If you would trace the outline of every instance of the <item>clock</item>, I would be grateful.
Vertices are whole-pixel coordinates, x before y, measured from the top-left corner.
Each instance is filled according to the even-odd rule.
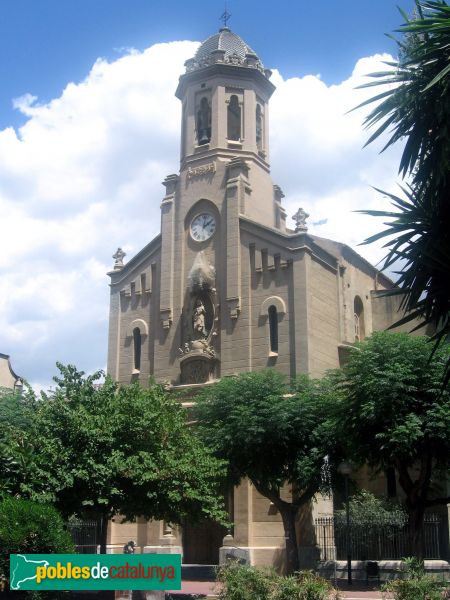
[[[216,222],[214,216],[207,212],[196,215],[193,219],[190,226],[190,232],[191,236],[195,241],[199,242],[203,242],[211,238],[215,231],[216,227]]]

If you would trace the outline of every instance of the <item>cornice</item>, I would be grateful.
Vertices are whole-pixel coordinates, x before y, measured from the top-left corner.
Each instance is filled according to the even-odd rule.
[[[272,237],[271,242],[279,246],[281,250],[287,251],[293,254],[306,252],[327,267],[336,272],[338,268],[338,260],[335,256],[316,244],[312,238],[305,232],[291,233],[283,232],[277,229],[256,222],[241,214],[239,218],[242,228],[248,232],[264,241],[268,242],[268,234]]]
[[[272,95],[276,88],[265,75],[255,68],[245,67],[221,63],[217,63],[210,66],[195,70],[184,74],[180,76],[178,85],[175,94],[176,97],[181,100],[185,93],[187,86],[197,82],[205,80],[216,75],[221,75],[244,80],[255,79],[257,83],[266,93],[268,98]]]

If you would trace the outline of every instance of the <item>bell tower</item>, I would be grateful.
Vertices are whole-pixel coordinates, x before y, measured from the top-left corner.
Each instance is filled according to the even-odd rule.
[[[239,212],[261,223],[273,227],[281,227],[281,221],[279,217],[271,179],[269,161],[268,102],[275,88],[269,79],[271,71],[265,68],[256,53],[236,34],[225,27],[202,43],[194,57],[185,62],[186,72],[180,78],[176,93],[182,104],[182,116],[180,162],[180,177],[185,172],[191,176],[202,163],[216,161],[228,161],[238,158],[245,162],[249,170],[249,193]]]
[[[241,219],[285,233],[285,212],[281,205],[282,191],[271,181],[269,161],[268,103],[275,88],[269,79],[271,72],[265,68],[256,53],[235,33],[225,26],[201,44],[194,57],[185,62],[186,71],[179,79],[176,94],[182,104],[180,172],[165,179],[166,194],[161,205],[161,288],[159,298],[159,317],[164,332],[155,350],[155,364],[160,365],[160,372],[173,380],[173,370],[179,365],[178,382],[182,384],[203,383],[216,379],[231,371],[235,357],[233,336],[240,331],[238,324],[243,307],[243,272]],[[169,347],[171,351],[169,363],[166,356]]]

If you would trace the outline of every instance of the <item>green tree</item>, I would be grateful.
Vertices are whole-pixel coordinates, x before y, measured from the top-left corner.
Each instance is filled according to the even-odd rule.
[[[33,399],[30,395],[30,391],[28,387],[25,394],[21,395],[10,390],[0,389],[0,497],[12,494],[19,497],[23,491],[23,487],[32,471],[33,455],[32,445],[29,440],[33,419]]]
[[[450,464],[450,392],[441,389],[441,381],[450,350],[448,345],[438,348],[430,362],[428,338],[402,333],[377,332],[352,350],[348,362],[337,375],[344,392],[337,405],[338,425],[342,442],[352,460],[379,469],[395,468],[400,485],[406,497],[405,505],[408,515],[408,524],[413,554],[423,557],[423,521],[425,510],[430,507],[450,502],[450,498],[441,496],[442,491],[437,484],[446,481]]]
[[[300,507],[309,502],[315,494],[326,486],[322,473],[325,457],[333,452],[335,437],[327,417],[330,413],[333,395],[326,382],[315,381],[304,377],[297,382],[293,389],[288,389],[282,376],[273,369],[224,379],[207,389],[199,398],[196,411],[201,436],[219,457],[228,461],[230,478],[236,485],[244,478],[249,478],[259,493],[274,503],[282,518],[286,538],[287,572],[291,573],[299,569],[298,546],[295,529],[295,520]],[[293,497],[291,503],[282,497],[281,488],[287,483],[293,486]]]
[[[388,251],[384,265],[384,269],[402,260],[397,287],[388,293],[402,295],[401,306],[406,315],[401,321],[406,322],[418,318],[435,327],[437,341],[450,334],[450,56],[450,8],[445,1],[416,1],[416,14],[412,20],[402,13],[406,21],[398,31],[402,33],[402,39],[398,42],[399,60],[389,64],[390,70],[371,74],[373,81],[361,87],[389,85],[383,91],[361,105],[377,102],[376,106],[364,121],[367,128],[377,127],[367,144],[390,130],[390,137],[384,149],[401,140],[406,140],[399,168],[401,175],[410,179],[403,198],[388,193],[396,211],[361,211],[367,214],[390,218],[387,229],[368,239],[365,243],[388,237],[386,244]],[[450,375],[450,362],[447,366],[447,382]]]
[[[367,490],[360,490],[349,498],[349,511],[352,524],[369,528],[374,526],[378,528],[380,524],[387,524],[400,526],[404,524],[406,516],[404,509],[399,503],[377,497]],[[346,524],[346,509],[340,509],[335,512],[335,522],[342,526]]]
[[[37,401],[36,415],[33,428],[35,443],[35,473],[28,490],[31,496],[53,502],[63,515],[91,516],[101,519],[101,549],[105,552],[108,521],[115,515],[119,514],[130,520],[140,516],[180,523],[186,515],[193,520],[205,518],[226,519],[218,491],[223,466],[194,434],[186,421],[186,414],[180,403],[159,384],[146,389],[138,385],[120,386],[107,377],[103,385],[96,385],[101,373],[86,376],[74,367],[58,365],[61,372],[55,391]]]

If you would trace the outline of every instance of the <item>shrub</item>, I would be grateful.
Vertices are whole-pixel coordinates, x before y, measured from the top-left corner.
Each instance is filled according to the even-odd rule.
[[[272,595],[268,597],[272,600],[331,600],[339,597],[329,582],[314,573],[310,571],[303,571],[289,577],[277,577],[276,584],[272,590]],[[334,590],[334,596],[331,594]]]
[[[229,562],[228,564],[219,568],[217,574],[217,580],[224,586],[219,595],[219,600],[265,600],[270,597],[273,581],[277,576],[274,571],[268,570],[262,570],[246,565],[241,565],[236,562]]]
[[[400,579],[395,580],[386,584],[382,588],[383,598],[393,598],[396,600],[442,600],[443,596],[442,595],[441,587],[436,580],[429,576],[425,576],[420,579],[408,579],[404,580]]]
[[[219,596],[219,600],[327,600],[338,599],[339,595],[327,581],[310,571],[303,571],[287,577],[279,576],[272,570],[264,570],[231,562],[218,570],[218,580],[223,586]]]
[[[13,498],[9,498],[0,501],[0,546],[1,550],[0,559],[0,579],[3,578],[9,585],[9,555],[19,553],[74,553],[74,546],[70,535],[64,528],[64,523],[58,512],[51,506],[42,505],[28,500]],[[34,595],[30,593],[30,598]]]
[[[448,595],[443,593],[443,582],[433,577],[426,574],[423,562],[416,558],[412,557],[403,559],[404,575],[404,579],[397,579],[387,583],[382,586],[382,590],[383,598],[388,599],[392,598],[396,600],[442,600]]]

